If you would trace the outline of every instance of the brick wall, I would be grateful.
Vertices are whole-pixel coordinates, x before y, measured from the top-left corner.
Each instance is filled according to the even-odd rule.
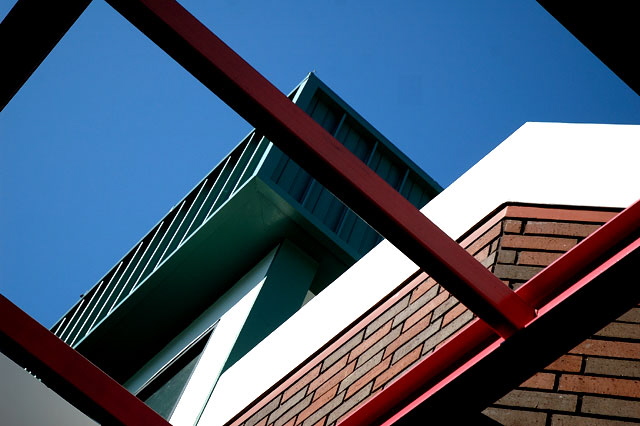
[[[611,426],[640,423],[640,307],[631,310],[561,357],[485,410],[485,414],[505,425],[550,425],[554,426],[593,425]]]
[[[341,334],[232,420],[230,424],[248,426],[330,426],[335,424],[417,361],[430,353],[470,321],[474,316],[437,283],[424,273],[417,272],[361,319],[349,326]],[[506,425],[533,424],[550,425],[597,424],[619,424],[615,423],[575,423],[575,413],[590,419],[640,419],[637,413],[639,396],[630,391],[621,396],[601,389],[640,388],[640,382],[629,377],[637,377],[640,350],[637,346],[638,312],[631,312],[526,382],[484,412],[489,416]],[[516,288],[613,216],[612,212],[575,210],[529,206],[507,206],[463,236],[461,245],[512,288]],[[596,356],[593,348],[614,344],[615,357],[605,350]],[[623,415],[604,414],[603,408],[619,407]],[[609,373],[595,372],[594,358],[603,369],[608,364]],[[626,368],[625,378],[619,378],[620,368]]]
[[[486,415],[505,425],[530,425],[552,426],[595,425],[610,426],[640,423],[640,308],[634,308],[532,377],[484,411]],[[504,219],[504,234],[501,238],[494,273],[515,289],[520,285],[600,226],[599,218],[595,217],[581,217],[579,221],[520,217]]]

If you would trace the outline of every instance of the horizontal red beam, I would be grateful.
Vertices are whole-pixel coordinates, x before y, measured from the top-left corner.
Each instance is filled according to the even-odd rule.
[[[97,367],[0,294],[0,350],[6,355],[44,381],[46,385],[83,412],[101,424],[130,425],[146,425],[169,426],[168,422]]]
[[[609,284],[596,283],[585,298],[580,294],[602,275],[619,266],[621,259],[625,260],[625,268],[635,268],[640,260],[640,200],[612,219],[516,291],[524,300],[539,309],[538,317],[508,340],[499,337],[483,322],[475,320],[447,343],[422,360],[391,384],[368,400],[341,422],[340,426],[351,426],[373,424],[392,424],[399,421],[403,424],[411,424],[411,419],[416,420],[414,410],[421,406],[421,414],[428,413],[434,420],[440,411],[456,409],[447,413],[449,417],[462,412],[459,400],[464,400],[465,410],[475,406],[479,410],[495,400],[595,331],[604,324],[593,325],[594,321],[606,321],[608,310],[618,314],[638,303],[640,287],[622,283],[613,290]],[[630,272],[615,274],[616,280]],[[596,305],[591,310],[589,303]]]
[[[436,226],[349,151],[174,0],[106,0],[110,4],[232,108],[257,128],[389,241],[437,280],[455,296],[502,335],[508,336],[535,317],[533,309]]]

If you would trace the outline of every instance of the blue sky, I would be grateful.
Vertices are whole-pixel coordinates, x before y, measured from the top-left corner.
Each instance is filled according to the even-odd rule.
[[[91,287],[250,130],[250,126],[101,0],[94,2],[0,115],[0,292],[48,327],[52,324]],[[636,95],[533,0],[429,0],[400,2],[339,0],[309,1],[184,0],[182,4],[285,93],[290,91],[311,70],[442,185],[446,186],[527,121],[550,121],[640,124],[640,98]],[[4,17],[15,1],[0,0],[0,17]]]

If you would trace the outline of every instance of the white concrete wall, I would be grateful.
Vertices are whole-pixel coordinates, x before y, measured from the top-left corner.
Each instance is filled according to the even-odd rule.
[[[636,164],[640,158],[640,126],[543,123],[527,123],[518,130],[425,207],[421,211],[455,239],[505,201],[595,206],[627,207],[640,197],[640,167]],[[389,243],[385,240],[222,375],[208,402],[199,425],[221,425],[227,421],[366,311],[416,270],[416,266]]]

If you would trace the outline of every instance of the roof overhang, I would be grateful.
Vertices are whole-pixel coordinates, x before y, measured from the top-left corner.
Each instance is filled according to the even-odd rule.
[[[270,251],[285,239],[293,242],[319,262],[319,272],[314,286],[321,287],[331,282],[356,260],[339,242],[318,229],[315,221],[291,205],[285,194],[271,186],[258,176],[254,176],[227,201],[193,234],[128,296],[89,333],[73,347],[118,381],[124,381],[165,345],[234,284]]]

